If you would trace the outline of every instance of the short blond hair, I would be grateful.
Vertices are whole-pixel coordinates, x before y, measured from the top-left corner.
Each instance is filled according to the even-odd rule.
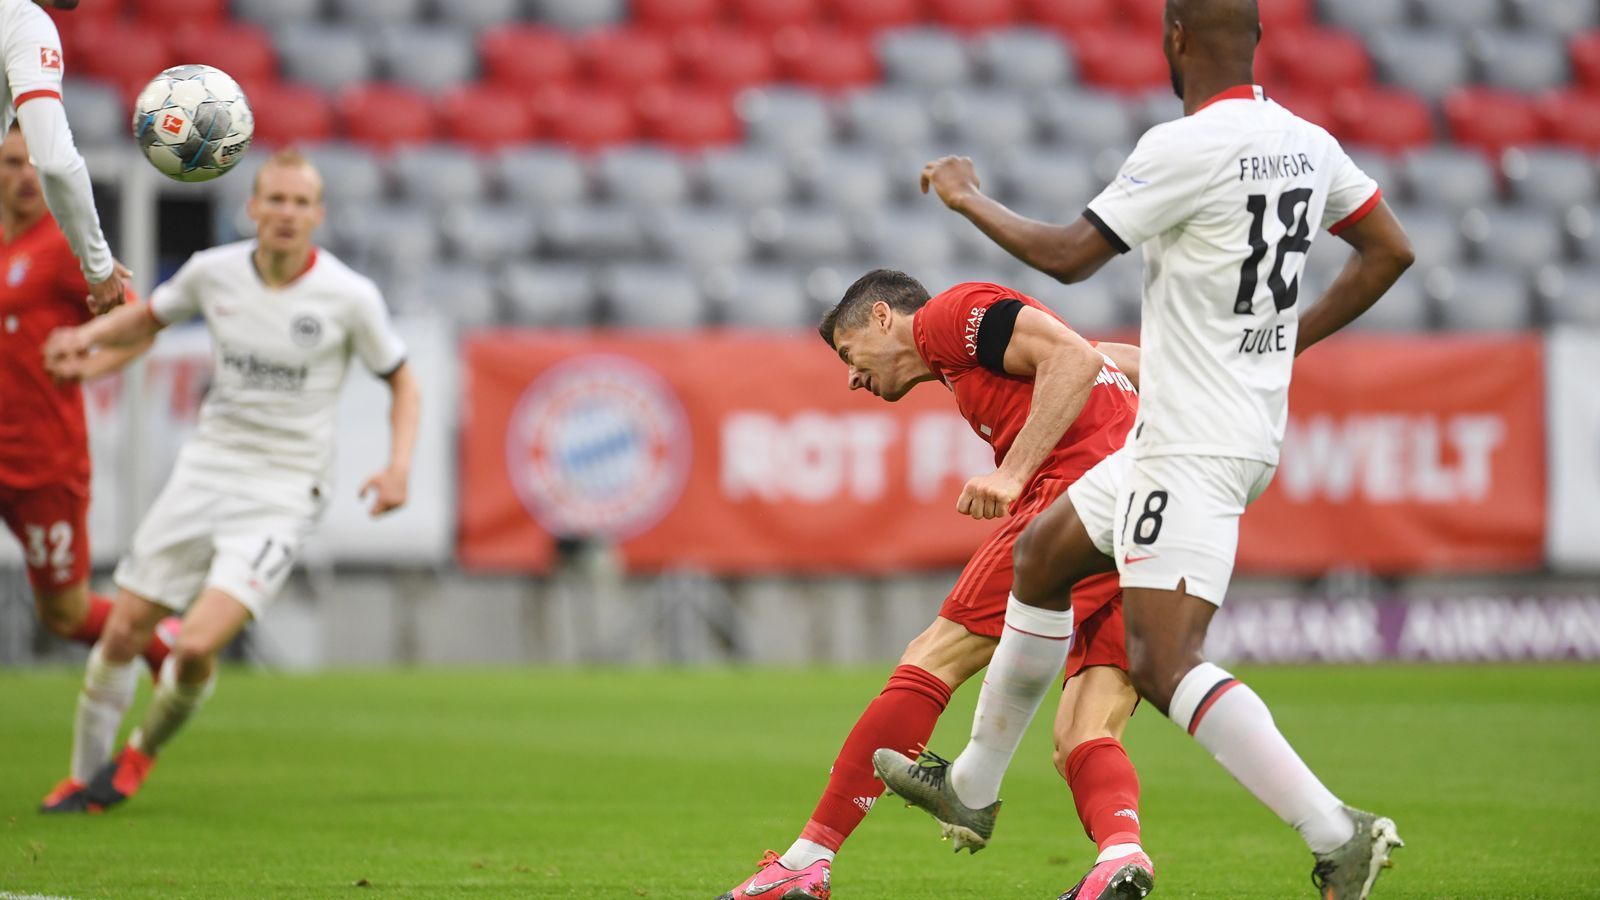
[[[320,173],[312,162],[302,151],[294,147],[284,147],[273,152],[256,172],[254,176],[252,194],[259,194],[261,183],[261,173],[272,167],[303,167],[316,175],[318,184],[318,201],[323,198],[323,183]]]

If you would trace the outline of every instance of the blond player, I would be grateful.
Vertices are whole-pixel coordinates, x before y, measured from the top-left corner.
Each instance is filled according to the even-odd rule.
[[[60,378],[79,376],[95,349],[141,341],[168,325],[202,316],[212,336],[215,374],[194,435],[184,446],[169,481],[144,518],[114,576],[119,591],[103,636],[91,653],[78,706],[70,779],[50,795],[45,811],[93,811],[124,801],[140,787],[165,742],[192,716],[213,689],[217,655],[251,619],[260,616],[285,581],[303,543],[314,529],[330,496],[337,400],[353,355],[391,387],[391,452],[388,464],[361,487],[375,496],[371,512],[377,516],[404,504],[419,413],[419,391],[374,283],[312,244],[312,234],[324,217],[321,176],[298,152],[282,150],[260,170],[249,206],[258,237],[198,253],[153,294],[148,307],[127,307],[78,328],[57,332],[47,348],[47,366]],[[182,611],[184,621],[144,718],[121,753],[108,762],[119,725],[133,698],[133,661],[168,611]]]

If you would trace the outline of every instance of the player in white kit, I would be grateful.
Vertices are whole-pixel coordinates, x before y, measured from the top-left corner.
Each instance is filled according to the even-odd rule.
[[[8,132],[13,121],[19,122],[39,175],[47,205],[69,242],[90,287],[89,306],[97,315],[123,303],[128,272],[113,258],[101,229],[87,167],[75,146],[62,103],[64,61],[57,27],[40,5],[69,11],[79,5],[76,0],[0,0],[0,50],[3,54],[5,81],[0,87],[0,136]]]
[[[104,634],[91,653],[78,706],[70,776],[79,789],[54,791],[45,811],[94,811],[122,801],[138,790],[163,745],[212,692],[217,656],[250,619],[260,616],[288,577],[293,561],[323,513],[331,488],[337,402],[353,355],[392,388],[390,459],[359,491],[376,495],[370,512],[377,516],[404,504],[420,406],[419,391],[376,285],[312,243],[312,233],[323,219],[322,182],[314,167],[294,151],[280,151],[260,169],[249,205],[258,237],[198,253],[153,293],[148,307],[127,307],[80,327],[57,332],[47,347],[47,366],[59,377],[76,377],[93,348],[138,342],[166,326],[201,316],[211,332],[215,373],[194,435],[184,446],[168,482],[142,522],[114,575],[119,591]],[[168,611],[183,612],[182,626],[161,673],[148,712],[122,752],[108,762],[120,722],[132,701],[136,672],[131,664]]]
[[[970,159],[947,157],[926,166],[923,184],[1023,261],[1068,283],[1085,279],[1118,253],[1145,246],[1140,415],[1126,447],[1093,469],[1030,527],[1016,547],[1015,595],[1021,603],[1061,621],[1045,635],[1007,627],[994,659],[1023,662],[989,667],[970,744],[950,767],[944,816],[961,814],[963,785],[998,785],[1015,740],[999,736],[1027,726],[1026,715],[985,715],[986,709],[1034,710],[1060,672],[1071,631],[1070,585],[1088,574],[1118,568],[1122,583],[1131,676],[1141,695],[1195,737],[1241,783],[1303,836],[1315,856],[1313,881],[1324,900],[1364,899],[1399,838],[1392,821],[1344,806],[1314,775],[1285,740],[1258,695],[1202,656],[1207,626],[1224,598],[1233,568],[1240,514],[1271,482],[1284,432],[1293,357],[1369,309],[1413,261],[1410,243],[1372,180],[1357,168],[1332,136],[1271,101],[1253,81],[1252,60],[1261,33],[1255,0],[1168,0],[1163,41],[1185,117],[1146,132],[1116,178],[1072,225],[1060,226],[1024,219],[982,194]],[[1336,233],[1355,249],[1351,261],[1323,296],[1300,316],[1299,275],[1315,232]],[[1063,895],[1064,900],[1112,900],[1146,895],[1126,870],[1132,854],[1108,847],[1086,881]]]

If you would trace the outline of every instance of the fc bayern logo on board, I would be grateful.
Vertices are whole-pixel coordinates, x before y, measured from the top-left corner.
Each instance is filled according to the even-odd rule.
[[[561,362],[541,375],[525,389],[512,412],[506,435],[507,473],[520,502],[545,530],[559,536],[599,536],[621,541],[647,530],[660,521],[679,499],[686,483],[692,449],[687,416],[675,392],[655,371],[629,358],[607,354],[587,354]]]

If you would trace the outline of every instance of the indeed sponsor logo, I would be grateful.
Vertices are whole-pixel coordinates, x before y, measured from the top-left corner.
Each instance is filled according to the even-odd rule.
[[[220,349],[223,369],[232,372],[241,377],[246,387],[292,392],[299,392],[303,389],[308,376],[308,368],[303,365],[298,366],[279,362],[261,357],[249,351],[240,351],[225,345]]]

